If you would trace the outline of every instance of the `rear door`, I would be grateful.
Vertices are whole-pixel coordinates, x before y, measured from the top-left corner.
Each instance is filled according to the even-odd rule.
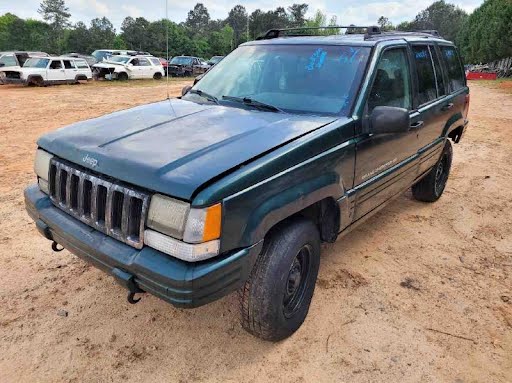
[[[460,124],[460,119],[465,120],[467,117],[469,99],[468,98],[469,89],[467,88],[467,84],[462,62],[456,48],[454,46],[444,45],[439,45],[439,51],[444,70],[446,76],[448,99],[448,105],[453,105],[449,111],[448,117],[451,121],[458,120]]]
[[[356,207],[354,215],[354,221],[362,217],[408,187],[415,178],[417,173],[417,157],[418,143],[416,131],[412,130],[404,133],[376,134],[361,133],[357,146],[354,188],[356,195]],[[380,54],[373,75],[371,89],[366,102],[363,125],[367,124],[372,110],[377,106],[388,106],[404,108],[413,113],[412,80],[410,66],[410,57],[409,48],[405,43],[398,46],[387,46]]]
[[[73,81],[75,80],[78,73],[78,71],[74,64],[74,61],[70,59],[71,60],[62,60],[63,62],[65,72],[66,80],[69,81]]]
[[[412,125],[417,133],[419,154],[419,174],[423,173],[427,171],[435,164],[439,157],[444,144],[443,131],[448,119],[447,115],[452,107],[449,99],[447,95],[443,72],[441,68],[438,52],[434,43],[413,43],[411,47],[414,66],[413,68],[415,84],[415,103],[416,111],[411,117]]]
[[[62,61],[59,59],[52,59],[49,64],[47,71],[47,79],[48,81],[57,82],[62,82],[66,81],[66,75],[64,67]]]

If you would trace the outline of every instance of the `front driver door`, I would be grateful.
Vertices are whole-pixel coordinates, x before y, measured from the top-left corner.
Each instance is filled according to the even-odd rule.
[[[372,110],[377,106],[388,106],[404,108],[411,111],[412,107],[412,87],[409,52],[407,45],[385,47],[380,56],[374,72],[373,82],[366,104],[363,122],[363,129],[356,150],[356,162],[354,184],[354,191],[356,195],[356,205],[353,219],[356,220],[362,217],[408,187],[415,177],[417,172],[416,154],[418,149],[417,140],[417,134],[413,127],[408,132],[380,134],[372,134],[368,122]]]

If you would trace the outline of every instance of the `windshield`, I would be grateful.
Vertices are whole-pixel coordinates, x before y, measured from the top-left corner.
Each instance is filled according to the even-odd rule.
[[[224,56],[213,56],[209,61],[210,63],[214,63],[215,64],[219,62],[220,62],[223,57]]]
[[[28,68],[46,68],[47,65],[49,61],[49,59],[43,58],[29,58],[25,63],[23,66],[23,67]]]
[[[222,103],[223,96],[245,98],[271,105],[291,113],[336,114],[346,115],[351,107],[363,76],[370,51],[370,47],[361,47],[330,45],[252,45],[240,47],[213,67],[193,88],[215,97]],[[186,94],[185,99],[198,100],[198,94]]]
[[[189,57],[174,57],[170,62],[170,64],[183,65],[188,65],[190,64],[192,59]]]
[[[130,59],[131,57],[116,56],[112,56],[107,60],[110,62],[123,63],[123,64],[127,63]]]
[[[105,58],[107,58],[111,56],[112,55],[111,52],[103,50],[95,50],[91,55],[99,62],[100,62]]]

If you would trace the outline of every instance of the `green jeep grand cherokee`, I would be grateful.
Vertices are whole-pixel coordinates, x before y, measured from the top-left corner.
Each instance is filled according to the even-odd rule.
[[[38,183],[25,190],[26,207],[41,233],[52,242],[55,251],[63,247],[114,276],[129,291],[128,300],[134,304],[136,293],[148,292],[178,307],[198,307],[238,289],[242,326],[255,336],[274,341],[290,336],[304,321],[312,298],[319,267],[321,242],[334,242],[410,187],[416,200],[434,202],[443,194],[452,161],[451,141],[459,142],[467,124],[469,94],[459,56],[453,44],[432,33],[381,33],[377,27],[368,27],[365,34],[307,36],[311,30],[271,30],[262,38],[242,45],[209,71],[184,97],[142,106],[75,124],[39,138],[35,164]]]

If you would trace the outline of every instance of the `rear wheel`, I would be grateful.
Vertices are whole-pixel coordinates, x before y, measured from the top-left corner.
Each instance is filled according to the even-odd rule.
[[[275,229],[265,240],[265,245],[254,267],[248,280],[239,292],[242,327],[250,333],[265,340],[276,341],[283,339],[293,334],[303,323],[307,315],[314,290],[319,268],[320,250],[320,236],[317,228],[311,221],[304,219],[295,219]]]
[[[153,77],[153,79],[157,80],[161,80],[163,76],[162,75],[160,72],[156,72]]]
[[[427,202],[434,202],[438,200],[444,192],[451,168],[453,153],[451,142],[447,140],[440,158],[434,167],[427,173],[428,174],[412,187],[412,193],[414,198],[420,201]]]

